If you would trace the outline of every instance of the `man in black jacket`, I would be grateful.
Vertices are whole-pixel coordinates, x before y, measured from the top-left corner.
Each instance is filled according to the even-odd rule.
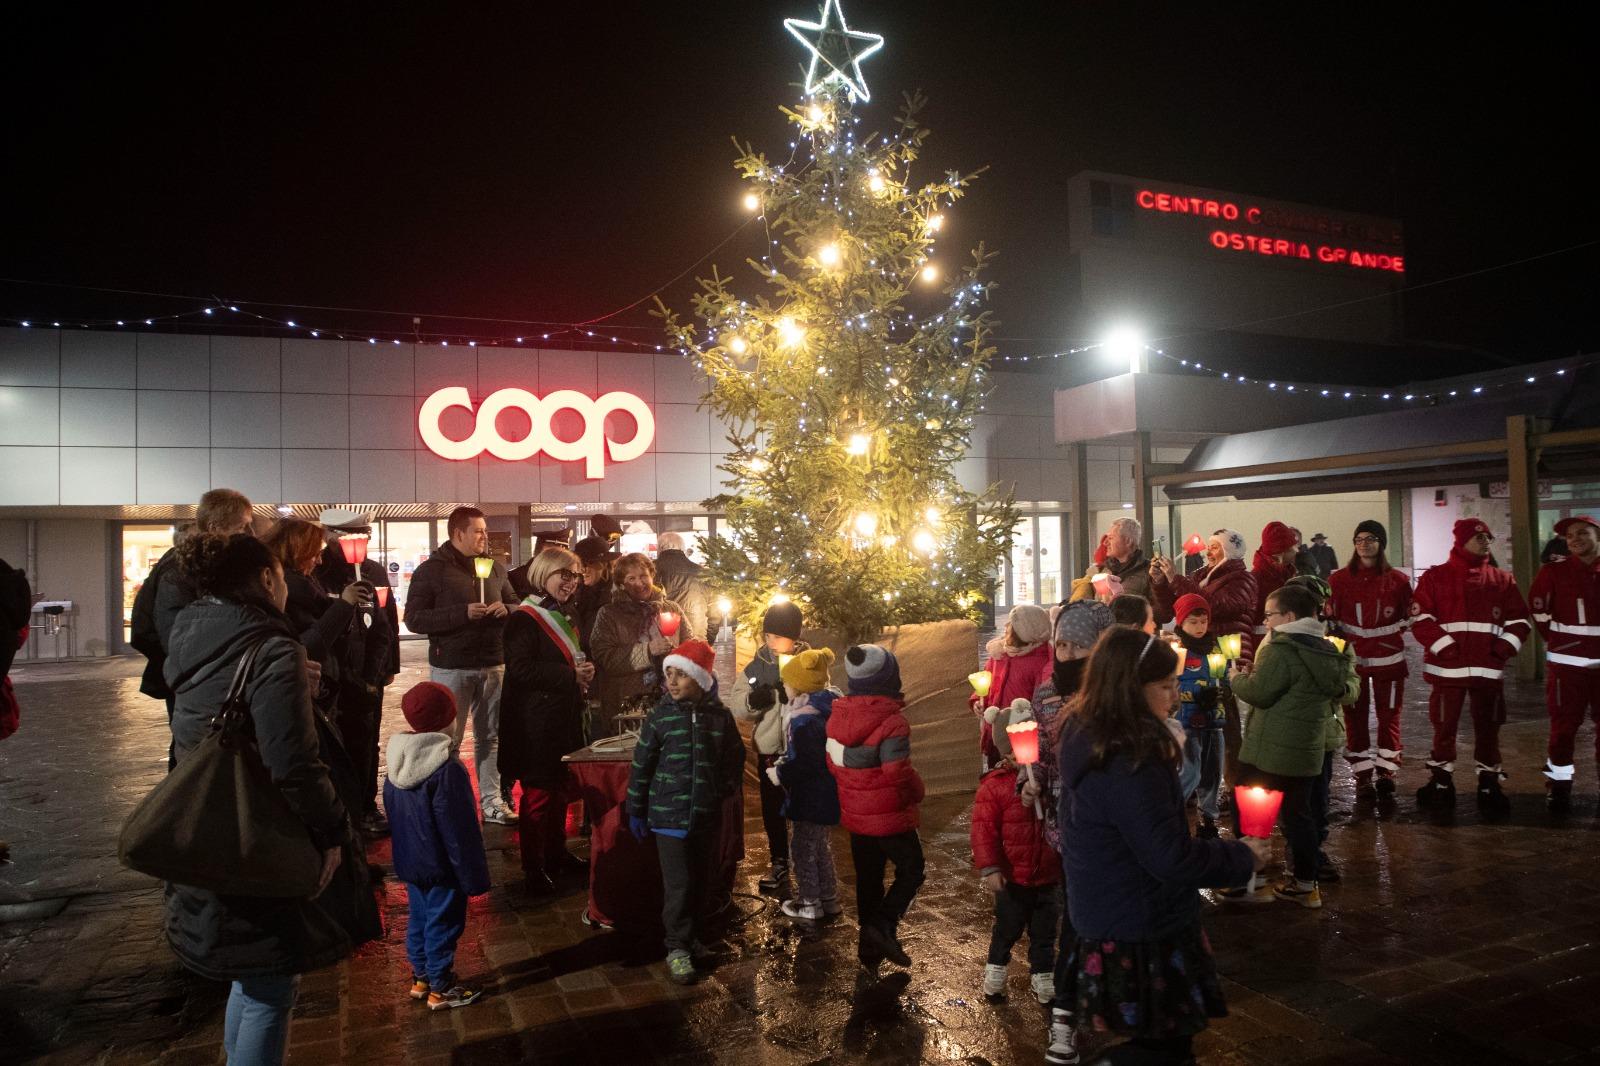
[[[702,568],[686,555],[684,536],[675,532],[665,532],[657,538],[658,552],[655,562],[657,581],[669,600],[675,602],[683,609],[685,630],[689,639],[706,639],[709,609],[707,589],[701,576]]]
[[[474,507],[457,507],[446,522],[449,541],[416,568],[409,587],[405,615],[407,628],[428,636],[431,679],[450,688],[456,699],[457,721],[451,732],[452,752],[459,753],[469,718],[472,724],[480,804],[485,820],[508,826],[517,822],[503,795],[497,764],[498,725],[504,668],[503,627],[510,611],[519,601],[503,567],[498,561],[489,561],[489,577],[480,580],[475,574],[474,561],[487,555],[487,530],[484,512]]]
[[[338,647],[340,658],[335,720],[361,790],[361,808],[354,812],[368,836],[384,835],[388,827],[376,804],[378,751],[384,690],[399,672],[398,611],[391,596],[384,605],[361,606],[356,609],[356,621]],[[339,541],[342,534],[371,535],[371,516],[342,508],[327,508],[319,516],[328,540],[314,576],[328,593],[336,596],[357,580],[355,568],[345,560]],[[360,580],[377,588],[387,588],[387,575],[382,564],[369,556],[360,565]]]

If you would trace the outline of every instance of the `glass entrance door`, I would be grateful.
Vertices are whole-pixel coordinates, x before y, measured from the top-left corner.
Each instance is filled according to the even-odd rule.
[[[402,618],[401,635],[413,635],[404,622],[404,614],[410,582],[417,566],[431,555],[435,547],[446,539],[443,520],[426,520],[412,521],[384,520],[380,522],[378,547],[372,555],[386,570],[391,588]]]
[[[131,638],[131,618],[134,599],[155,564],[174,544],[175,530],[171,525],[129,525],[122,526],[121,641],[125,647]]]

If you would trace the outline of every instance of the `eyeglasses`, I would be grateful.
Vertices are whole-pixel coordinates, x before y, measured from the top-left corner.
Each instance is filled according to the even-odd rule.
[[[1363,535],[1353,538],[1353,544],[1357,546],[1372,545],[1380,543],[1376,537]]]
[[[552,576],[563,583],[579,580],[582,574],[566,569],[560,569],[553,572]]]

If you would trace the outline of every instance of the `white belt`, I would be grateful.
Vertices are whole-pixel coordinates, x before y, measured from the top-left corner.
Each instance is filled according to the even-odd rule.
[[[1363,638],[1373,638],[1385,636],[1402,632],[1405,627],[1405,622],[1397,622],[1390,625],[1371,629],[1364,628],[1346,623],[1341,623],[1341,627],[1345,633]]]
[[[1436,666],[1432,664],[1424,664],[1424,673],[1446,678],[1468,678],[1473,677],[1499,680],[1503,675],[1502,669],[1479,667],[1460,667],[1452,668]]]
[[[1583,636],[1600,636],[1600,626],[1572,625],[1556,621],[1549,621],[1549,627],[1552,632],[1566,633]]]
[[[1361,667],[1380,667],[1403,662],[1405,658],[1404,651],[1389,656],[1373,658],[1364,658],[1357,655],[1356,664]]]
[[[1591,669],[1600,668],[1600,658],[1592,658],[1569,655],[1553,652],[1547,652],[1547,659],[1548,663]]]

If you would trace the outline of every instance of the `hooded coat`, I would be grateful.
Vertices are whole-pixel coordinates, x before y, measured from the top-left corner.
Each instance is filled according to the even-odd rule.
[[[387,779],[384,786],[384,803],[391,829],[394,874],[398,880],[422,888],[446,887],[458,889],[470,897],[489,892],[490,880],[477,812],[477,803],[469,775],[462,764],[450,756],[450,735],[437,733],[395,733],[390,739],[386,752]]]
[[[1210,615],[1209,632],[1215,635],[1239,634],[1241,638],[1241,658],[1246,661],[1252,658],[1257,638],[1258,602],[1256,578],[1239,559],[1224,559],[1221,563],[1203,568],[1190,575],[1175,575],[1172,580],[1152,580],[1155,615],[1159,624],[1175,621],[1175,602],[1185,594],[1199,594],[1208,601]]]
[[[347,814],[321,755],[317,728],[304,673],[305,655],[286,617],[271,608],[206,597],[193,601],[175,617],[170,632],[164,678],[176,697],[172,726],[176,759],[180,762],[209,734],[211,719],[222,705],[241,656],[255,640],[265,639],[246,689],[255,740],[264,767],[319,849],[348,844],[354,837]],[[189,886],[166,884],[167,939],[181,962],[192,971],[216,980],[301,973],[332,964],[352,951],[352,938],[335,916],[351,903],[328,897],[348,883],[336,879],[318,901],[227,896]]]
[[[1448,560],[1425,571],[1419,580],[1412,603],[1411,631],[1424,650],[1424,678],[1432,685],[1447,687],[1501,687],[1504,664],[1517,653],[1531,630],[1528,608],[1513,578],[1483,556],[1477,556],[1459,547],[1452,549]]]
[[[798,697],[788,705],[785,754],[775,764],[778,779],[786,794],[782,814],[790,820],[828,826],[839,824],[840,804],[837,785],[827,766],[827,726],[836,696],[832,691],[821,690]]]
[[[918,806],[926,794],[923,782],[910,761],[910,726],[903,714],[904,700],[882,695],[853,695],[834,699],[827,729],[829,768],[837,781],[842,825],[851,833],[866,836],[891,836],[913,830],[920,824]]]
[[[1071,725],[1065,730],[1059,760],[1063,783],[1059,813],[1071,924],[1081,939],[1153,941],[1181,931],[1200,921],[1199,887],[1225,887],[1248,882],[1255,865],[1249,847],[1237,841],[1191,837],[1177,773],[1171,765],[1148,760],[1136,766],[1124,756],[1114,754],[1103,767],[1095,768],[1092,739],[1081,729]]]
[[[1258,548],[1253,561],[1252,570],[1255,586],[1256,598],[1251,619],[1255,638],[1254,647],[1257,651],[1265,642],[1268,632],[1264,623],[1266,599],[1298,574],[1292,563],[1281,563]],[[1250,660],[1254,652],[1246,651],[1242,653],[1244,659]]]
[[[1355,703],[1360,684],[1355,670],[1354,651],[1348,647],[1342,652],[1323,636],[1323,622],[1307,617],[1277,627],[1258,649],[1252,672],[1232,679],[1234,695],[1255,708],[1246,725],[1239,759],[1261,770],[1282,776],[1309,777],[1321,775],[1329,737],[1343,735],[1341,707]]]
[[[1008,883],[1029,887],[1058,884],[1062,876],[1060,855],[1046,841],[1046,820],[1036,814],[1033,805],[1018,794],[1018,769],[1002,764],[983,777],[974,800],[970,835],[974,864],[981,875],[999,871]]]
[[[497,764],[503,779],[522,781],[526,787],[549,789],[559,787],[569,776],[562,757],[584,747],[583,722],[584,699],[573,664],[529,608],[524,606],[512,611],[504,629],[506,664],[501,700],[501,713]],[[540,602],[547,610],[560,611],[562,606],[548,596]]]

